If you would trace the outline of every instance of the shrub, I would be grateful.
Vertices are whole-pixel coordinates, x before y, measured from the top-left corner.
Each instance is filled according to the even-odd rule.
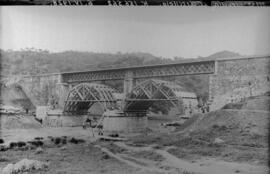
[[[26,143],[21,141],[17,143],[18,147],[21,147],[26,146]]]
[[[0,157],[0,162],[8,162],[10,160],[6,157]]]
[[[67,144],[67,140],[66,139],[62,139],[62,144]]]
[[[3,144],[4,142],[4,140],[0,138],[0,144]]]
[[[36,137],[33,139],[38,140],[43,140],[43,137]]]
[[[85,143],[85,140],[83,139],[77,139],[78,143]]]
[[[9,145],[9,146],[11,149],[17,147],[19,145],[15,142],[11,142]]]
[[[71,143],[77,144],[80,143],[84,143],[86,141],[82,139],[77,139],[72,137],[69,141]]]
[[[0,145],[0,151],[7,151],[9,148],[5,145]]]
[[[54,143],[57,145],[60,144],[61,140],[62,139],[58,137],[54,139]]]
[[[78,144],[78,140],[72,137],[69,141],[71,143]]]
[[[42,146],[45,144],[41,141],[28,141],[28,143],[37,147]]]

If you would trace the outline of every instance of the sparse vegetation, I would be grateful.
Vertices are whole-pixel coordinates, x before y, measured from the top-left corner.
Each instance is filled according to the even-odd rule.
[[[21,141],[20,140],[17,144],[18,147],[22,147],[26,146],[26,143]]]
[[[39,147],[44,145],[43,141],[36,140],[34,141],[30,141],[26,142],[28,143],[35,146],[35,147]]]
[[[77,139],[73,137],[69,140],[69,142],[74,144],[85,143],[85,140],[81,139]]]
[[[57,145],[60,144],[61,140],[62,139],[58,137],[54,139],[54,143]]]

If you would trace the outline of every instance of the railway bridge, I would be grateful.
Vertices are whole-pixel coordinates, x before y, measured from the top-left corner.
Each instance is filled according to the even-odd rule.
[[[166,101],[172,105],[177,107],[184,99],[188,100],[197,97],[192,93],[184,91],[182,87],[168,78],[180,76],[207,75],[209,87],[208,91],[212,109],[218,109],[228,102],[235,102],[240,99],[252,95],[258,95],[263,93],[269,91],[269,77],[270,56],[251,56],[247,57],[223,58],[210,60],[190,61],[169,64],[153,65],[97,70],[38,75],[34,76],[20,76],[18,82],[35,105],[46,105],[52,95],[57,102],[57,106],[67,113],[77,113],[88,110],[94,103],[100,103],[104,109],[117,107],[122,110],[128,113],[139,111],[146,111],[155,101]],[[121,81],[122,88],[122,92],[102,82],[110,82]]]
[[[99,102],[105,109],[110,108],[121,107],[118,109],[125,111],[126,113],[147,111],[155,101],[166,101],[173,106],[177,108],[181,108],[180,104],[185,100],[196,100],[196,96],[192,93],[186,91],[179,85],[174,82],[159,79],[174,76],[194,75],[205,74],[215,74],[215,61],[202,61],[200,62],[193,62],[173,64],[157,65],[124,68],[79,72],[70,72],[61,74],[61,84],[66,90],[67,96],[63,96],[64,104],[64,112],[77,112],[89,109],[94,103]],[[101,81],[114,81],[117,80],[123,81],[123,91],[121,100],[121,104],[117,106],[117,91],[106,85],[98,83]]]

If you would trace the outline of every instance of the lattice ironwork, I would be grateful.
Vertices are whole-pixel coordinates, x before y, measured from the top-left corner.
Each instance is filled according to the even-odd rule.
[[[124,79],[125,75],[125,72],[123,71],[119,71],[115,70],[117,71],[98,71],[80,72],[66,73],[62,74],[63,80],[64,82],[68,83],[83,82],[87,82],[103,80],[117,80]]]
[[[134,76],[132,77],[137,78],[158,77],[169,76],[191,75],[194,74],[209,74],[214,73],[215,69],[215,66],[214,61],[209,61],[205,62],[198,62],[179,64],[163,65],[150,68],[146,68],[136,69],[133,71]]]
[[[167,101],[173,106],[180,109],[183,102],[183,98],[196,98],[196,95],[192,93],[186,92],[185,91],[181,86],[175,83],[162,80],[151,79],[140,83],[136,86],[133,89],[126,99],[125,101],[125,105],[124,109],[126,112],[139,111],[145,111],[149,109],[153,104],[154,102],[161,101]]]
[[[87,111],[92,105],[96,103],[100,103],[104,110],[106,109],[110,109],[116,107],[116,100],[114,97],[113,93],[117,92],[113,89],[107,86],[101,84],[89,83],[82,83],[72,88],[68,94],[66,101],[65,100],[64,112],[81,113],[87,112]]]
[[[63,82],[70,83],[87,82],[103,80],[123,80],[128,74],[132,74],[132,78],[137,78],[135,79],[144,78],[158,77],[175,76],[185,75],[206,74],[211,74],[215,73],[215,61],[203,61],[199,62],[194,62],[184,63],[172,64],[156,65],[136,67],[131,67],[115,69],[100,70],[94,71],[82,72],[62,73]]]

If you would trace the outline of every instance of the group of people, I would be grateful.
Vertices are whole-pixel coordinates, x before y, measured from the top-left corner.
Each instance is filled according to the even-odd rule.
[[[83,129],[91,128],[93,130],[91,131],[95,131],[93,129],[97,128],[98,132],[98,135],[103,135],[103,126],[101,125],[96,124],[96,120],[92,119],[89,115],[83,122]]]
[[[205,104],[200,107],[202,113],[206,113],[210,111],[210,107],[209,104]]]
[[[189,115],[189,116],[195,113],[206,113],[210,112],[210,107],[208,103],[204,103],[206,104],[199,105],[196,107],[195,107],[191,105],[185,107],[185,115]]]

